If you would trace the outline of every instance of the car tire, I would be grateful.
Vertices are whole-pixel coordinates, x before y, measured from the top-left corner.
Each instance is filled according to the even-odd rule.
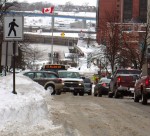
[[[50,85],[46,87],[46,91],[47,89],[49,91],[51,95],[55,95],[55,90],[53,86]]]
[[[80,97],[81,96],[84,96],[84,92],[79,92]]]
[[[142,101],[141,101],[143,105],[147,105],[147,96],[146,95],[142,93]]]
[[[76,96],[77,96],[77,92],[73,92],[73,95]]]
[[[102,93],[101,95],[99,92],[98,97],[102,97]]]
[[[134,92],[134,102],[139,102],[139,97],[135,94],[135,90]]]
[[[97,95],[98,94],[94,93],[94,96],[97,97]]]
[[[119,98],[119,96],[118,92],[115,92],[114,97],[115,98]]]
[[[108,95],[109,98],[113,98],[113,93],[111,92],[109,92]]]
[[[88,95],[92,95],[92,94],[91,90],[88,94]]]
[[[56,95],[61,95],[61,91],[56,91]]]
[[[114,98],[119,98],[121,96],[117,89],[116,89],[114,94]]]

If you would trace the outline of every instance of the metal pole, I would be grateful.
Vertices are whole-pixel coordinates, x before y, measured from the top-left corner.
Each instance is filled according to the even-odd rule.
[[[53,64],[53,35],[54,23],[54,11],[52,14],[52,20],[51,24],[52,26],[51,27],[52,31],[52,35],[51,48],[51,64]]]
[[[7,74],[7,66],[8,54],[8,42],[6,42],[6,55],[5,68],[5,77]]]
[[[16,42],[14,40],[13,45],[13,89],[12,93],[14,94],[18,94],[17,93],[15,90],[15,60],[16,46]]]

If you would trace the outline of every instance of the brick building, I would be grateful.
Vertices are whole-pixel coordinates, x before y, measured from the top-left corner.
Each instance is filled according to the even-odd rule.
[[[112,22],[117,23],[121,23],[122,25],[125,23],[130,23],[132,27],[133,24],[131,23],[139,23],[139,25],[142,23],[146,23],[147,19],[147,5],[149,0],[98,0],[97,3],[98,3],[97,18],[97,24],[96,28],[97,32],[97,41],[100,45],[101,44],[103,39],[104,39],[105,33],[104,27],[106,29],[107,26],[105,26],[107,22],[111,21]],[[131,27],[130,27],[131,29],[133,28]],[[114,19],[113,17],[114,15]],[[111,19],[112,17],[112,21]]]

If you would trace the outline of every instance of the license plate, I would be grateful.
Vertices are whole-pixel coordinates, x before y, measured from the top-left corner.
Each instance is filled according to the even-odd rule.
[[[70,90],[74,90],[74,88],[72,87],[70,87]]]

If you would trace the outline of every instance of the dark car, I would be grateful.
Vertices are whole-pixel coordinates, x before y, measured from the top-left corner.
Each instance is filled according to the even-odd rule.
[[[95,85],[94,90],[94,96],[98,96],[101,97],[103,95],[107,95],[109,91],[109,87],[111,79],[107,78],[103,77],[105,78],[101,78],[97,84]]]
[[[47,71],[28,71],[30,72],[25,72],[22,74],[30,78],[34,81],[37,82],[41,85],[47,90],[49,90],[52,95],[55,94],[60,95],[61,93],[62,88],[63,90],[63,86],[62,81],[59,77],[55,72]]]
[[[91,78],[86,78],[88,77],[84,78],[83,77],[84,85],[84,93],[88,93],[86,94],[91,95],[92,93],[92,84],[93,84],[90,79]]]

